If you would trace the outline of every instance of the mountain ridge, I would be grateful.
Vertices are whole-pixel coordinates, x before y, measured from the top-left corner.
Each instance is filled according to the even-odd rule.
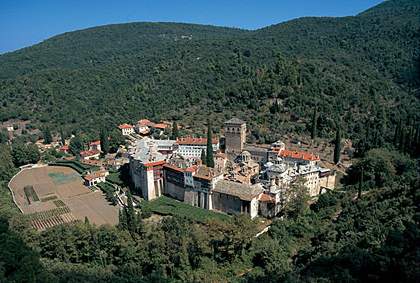
[[[109,127],[124,121],[133,122],[139,117],[145,116],[156,119],[175,119],[201,129],[206,116],[210,115],[218,123],[233,114],[243,117],[256,116],[249,126],[262,128],[262,133],[251,133],[258,141],[269,141],[289,131],[304,135],[314,104],[319,106],[323,121],[321,134],[327,137],[334,131],[335,117],[344,111],[351,113],[343,122],[350,137],[358,138],[362,121],[368,117],[368,113],[380,113],[384,107],[389,124],[388,131],[401,119],[419,120],[418,101],[415,91],[419,84],[419,38],[420,22],[417,15],[420,10],[420,3],[410,0],[385,2],[356,16],[338,18],[322,17],[306,17],[252,31],[204,25],[163,23],[134,23],[109,25],[61,34],[34,46],[0,56],[0,96],[4,104],[0,108],[0,119],[22,118],[67,128],[68,132],[78,129],[93,130],[106,119]],[[271,110],[274,100],[283,105],[275,113]],[[91,117],[89,109],[95,109],[97,115]]]

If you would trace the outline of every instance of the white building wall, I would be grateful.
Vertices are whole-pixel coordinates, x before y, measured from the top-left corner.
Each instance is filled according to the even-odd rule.
[[[178,149],[177,153],[185,158],[200,158],[203,150],[206,151],[207,147],[206,145],[190,145],[180,144],[178,148]],[[219,144],[213,144],[212,146],[213,148],[214,153],[215,152],[218,150],[219,146]]]
[[[255,198],[251,200],[250,205],[250,215],[251,219],[257,216],[258,216],[259,204],[259,202],[257,198]]]

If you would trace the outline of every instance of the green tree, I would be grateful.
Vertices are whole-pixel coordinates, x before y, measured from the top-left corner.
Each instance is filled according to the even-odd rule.
[[[110,153],[109,152],[110,148],[109,137],[107,130],[103,128],[100,133],[100,137],[101,149],[104,154]]]
[[[84,145],[82,140],[80,136],[78,135],[77,135],[71,139],[69,145],[70,152],[74,155],[79,155],[81,151],[85,150],[84,149]]]
[[[207,144],[206,161],[206,165],[209,167],[214,168],[215,165],[214,160],[213,154],[212,137],[212,129],[210,120],[208,120],[207,135]]]
[[[314,107],[313,115],[312,117],[311,134],[311,138],[313,141],[316,137],[317,133],[317,122],[318,118],[317,111],[317,107]]]
[[[140,212],[136,213],[133,203],[133,199],[132,195],[130,191],[128,191],[127,194],[127,205],[125,208],[125,213],[126,217],[122,219],[127,222],[126,223],[127,228],[131,235],[139,234],[143,232],[143,226],[141,214]]]
[[[341,130],[339,125],[337,125],[335,138],[334,143],[334,155],[333,160],[335,164],[339,163],[341,154]]]
[[[0,144],[0,182],[3,181],[8,181],[13,175],[16,169],[15,169],[10,148],[8,145]]]
[[[110,137],[110,151],[115,152],[117,151],[120,145],[124,145],[125,143],[125,139],[120,130],[114,129],[115,130],[110,131],[109,135]]]
[[[171,138],[172,140],[176,140],[179,136],[179,131],[178,126],[176,121],[174,121],[172,127],[172,133]]]
[[[201,152],[201,156],[200,158],[203,165],[206,165],[207,163],[207,161],[206,152],[203,148]]]
[[[300,177],[292,184],[290,189],[287,191],[287,195],[286,197],[287,201],[284,207],[284,213],[290,218],[296,218],[299,216],[303,215],[308,211],[309,205],[309,201],[310,197],[309,196],[308,189],[305,185],[305,179]]]
[[[8,135],[6,130],[2,129],[0,131],[0,144],[4,144],[8,142]]]
[[[12,149],[12,154],[13,162],[17,167],[28,164],[33,164],[37,163],[40,159],[40,153],[38,147],[34,144],[25,144],[21,142],[18,142],[13,144]]]
[[[50,144],[53,140],[52,135],[50,131],[50,128],[48,127],[46,127],[43,132],[44,144]]]
[[[61,144],[64,145],[65,145],[65,140],[66,136],[65,136],[63,128],[60,128],[60,134]]]

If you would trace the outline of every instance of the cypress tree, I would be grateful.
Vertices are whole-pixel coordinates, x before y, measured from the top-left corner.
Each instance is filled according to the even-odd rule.
[[[404,152],[406,141],[405,143],[406,135],[406,134],[404,130],[405,129],[401,129],[401,131],[399,139],[399,144],[398,149],[403,152]]]
[[[108,136],[108,132],[104,129],[102,129],[100,135],[100,139],[101,149],[105,155],[106,154],[109,152],[110,146]]]
[[[317,109],[315,106],[314,109],[312,120],[311,137],[312,140],[316,138],[317,130],[317,118],[318,120],[317,113]]]
[[[400,119],[397,125],[396,125],[394,134],[394,138],[393,142],[395,147],[398,148],[398,144],[400,140],[401,133],[401,129],[402,125],[401,126],[401,121]]]
[[[213,152],[212,139],[212,135],[211,124],[210,120],[208,120],[207,139],[207,147],[206,160],[206,164],[209,168],[210,167],[214,168],[214,161]]]
[[[334,156],[334,163],[336,164],[340,161],[341,147],[341,132],[340,127],[341,126],[337,125],[336,135],[335,139]]]
[[[119,228],[124,230],[128,229],[127,224],[127,214],[125,209],[120,209],[119,212],[119,222],[118,226]]]
[[[175,140],[177,139],[179,135],[178,126],[176,121],[174,121],[172,127],[172,139]]]
[[[63,129],[61,127],[60,132],[61,144],[64,145],[65,145],[65,137]]]
[[[137,226],[136,216],[133,204],[133,199],[130,191],[128,191],[127,194],[127,200],[126,215],[127,227],[130,232],[131,233],[132,233],[136,232],[137,228],[136,226]]]
[[[362,165],[361,169],[359,182],[358,191],[358,199],[360,199],[362,194],[362,190],[364,183],[363,185],[364,181],[364,168]]]
[[[201,160],[203,165],[206,165],[207,163],[206,151],[203,149],[201,152]]]
[[[47,126],[44,130],[44,144],[50,144],[52,141],[52,136],[49,128]]]

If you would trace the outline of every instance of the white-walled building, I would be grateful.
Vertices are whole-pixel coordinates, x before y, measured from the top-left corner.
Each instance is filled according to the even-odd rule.
[[[96,171],[98,172],[93,172],[84,176],[85,184],[86,185],[90,187],[102,182],[105,182],[106,180],[106,176],[110,175],[108,171]]]
[[[121,131],[123,136],[126,136],[134,133],[134,126],[124,123],[124,124],[119,125],[118,127]]]
[[[207,145],[207,138],[182,137],[184,138],[179,138],[175,141],[178,145],[177,155],[178,154],[185,158],[196,158],[196,159],[200,158],[203,150],[206,151]],[[219,148],[219,142],[217,138],[213,138],[212,143],[213,151],[216,152]]]
[[[136,146],[130,149],[129,156],[129,160],[130,174],[135,187],[141,189],[144,199],[151,200],[161,196],[163,187],[163,165],[165,164],[166,156],[159,152],[156,145],[155,140],[149,139],[144,139],[137,141]]]

